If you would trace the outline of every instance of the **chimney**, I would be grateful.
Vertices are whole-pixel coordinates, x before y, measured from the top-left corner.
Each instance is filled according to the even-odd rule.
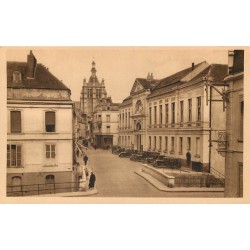
[[[231,73],[233,68],[234,60],[234,51],[228,51],[228,65],[229,73]]]
[[[192,72],[194,70],[195,64],[196,63],[192,63]]]
[[[148,81],[152,81],[153,79],[153,73],[148,73],[147,79]]]
[[[31,50],[29,55],[27,57],[27,78],[35,79],[33,78],[35,78],[35,74],[37,61]]]

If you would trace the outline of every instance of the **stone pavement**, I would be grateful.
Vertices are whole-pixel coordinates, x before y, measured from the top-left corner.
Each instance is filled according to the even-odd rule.
[[[156,188],[161,191],[168,192],[224,192],[224,188],[208,188],[190,187],[174,187],[172,188],[168,187],[150,175],[142,171],[135,171],[135,173],[143,178],[151,184]]]

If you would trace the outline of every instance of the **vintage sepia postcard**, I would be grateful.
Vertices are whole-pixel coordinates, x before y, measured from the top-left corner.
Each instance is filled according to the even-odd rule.
[[[2,142],[1,153],[1,203],[249,203],[249,170],[246,166],[244,150],[247,115],[244,107],[247,76],[245,72],[249,57],[249,48],[245,47],[0,47],[1,119]]]

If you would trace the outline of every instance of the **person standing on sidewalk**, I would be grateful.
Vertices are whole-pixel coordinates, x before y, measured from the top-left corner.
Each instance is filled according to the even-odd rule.
[[[94,173],[92,171],[90,176],[89,183],[89,189],[93,189],[95,184],[96,178]]]
[[[85,165],[86,167],[88,160],[88,156],[86,154],[83,158]]]
[[[191,154],[188,149],[188,152],[186,154],[186,160],[187,166],[190,166],[191,160]]]

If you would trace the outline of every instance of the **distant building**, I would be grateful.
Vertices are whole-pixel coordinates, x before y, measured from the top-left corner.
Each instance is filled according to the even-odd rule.
[[[85,137],[86,136],[86,132],[88,128],[87,121],[87,119],[81,111],[80,104],[80,102],[74,102],[74,121],[74,131],[75,139],[81,139]]]
[[[31,50],[26,62],[7,62],[7,111],[8,115],[7,138],[7,178],[8,192],[17,192],[16,194],[26,193],[31,189],[39,189],[38,183],[42,189],[47,185],[52,186],[56,183],[69,182],[75,181],[72,172],[72,163],[73,159],[72,148],[73,123],[72,125],[73,104],[70,98],[71,90],[55,77],[46,67],[41,64],[37,64],[37,61]],[[33,186],[20,186],[22,185],[35,185]],[[33,193],[37,194],[37,191]]]
[[[235,50],[233,51],[229,51],[229,73],[224,80],[229,86],[227,90],[228,97],[228,101],[226,111],[226,137],[227,141],[226,156],[225,165],[226,163],[225,176],[225,197],[243,197],[243,138],[244,104],[244,50]]]
[[[217,136],[219,130],[225,130],[225,115],[221,116],[223,107],[217,108],[218,104],[206,105],[206,94],[203,79],[205,77],[213,78],[214,81],[221,81],[227,74],[227,65],[221,65],[215,64],[209,65],[206,61],[196,65],[192,64],[192,66],[160,80],[154,80],[152,74],[148,75],[147,79],[137,78],[132,88],[130,95],[122,103],[119,110],[120,114],[119,127],[119,144],[123,147],[132,148],[139,151],[155,151],[159,152],[163,155],[179,159],[181,166],[186,166],[186,154],[189,150],[191,154],[192,167],[196,169],[209,172],[212,168],[222,172],[224,171],[224,158],[217,153],[217,148],[212,143],[212,139]]]
[[[117,145],[118,143],[118,128],[119,104],[117,103],[113,103],[110,97],[102,99],[98,102],[100,103],[96,105],[93,115],[93,127],[94,145],[98,148],[104,148],[108,146]]]
[[[107,97],[107,93],[105,87],[104,78],[100,83],[96,74],[97,71],[95,67],[95,63],[94,61],[92,62],[91,75],[88,81],[88,83],[84,78],[80,98],[80,109],[84,119],[86,120],[87,124],[87,130],[85,136],[91,140],[92,143],[93,141],[93,133],[92,122],[93,114],[95,107],[99,102],[102,99]]]

